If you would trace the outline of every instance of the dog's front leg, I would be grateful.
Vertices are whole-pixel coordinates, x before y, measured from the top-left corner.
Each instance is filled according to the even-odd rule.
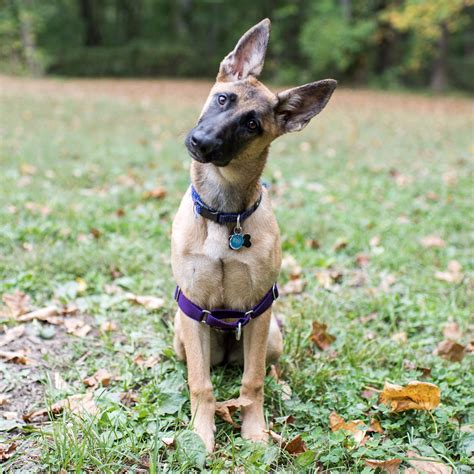
[[[268,437],[266,430],[263,408],[263,404],[265,367],[267,344],[271,315],[271,310],[269,310],[252,321],[245,327],[243,332],[244,354],[244,371],[240,395],[243,398],[250,400],[252,403],[241,409],[242,425],[241,432],[243,438],[255,441],[266,441]]]
[[[210,378],[210,354],[211,348],[210,331],[209,327],[192,320],[184,315],[180,311],[180,334],[181,340],[184,346],[188,371],[188,382],[190,394],[191,410],[194,431],[200,436],[209,452],[212,452],[214,448],[214,440],[215,424],[214,420],[215,410],[215,401],[212,384]]]

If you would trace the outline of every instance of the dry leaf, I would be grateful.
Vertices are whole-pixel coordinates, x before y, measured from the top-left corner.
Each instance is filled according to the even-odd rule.
[[[273,441],[290,454],[294,455],[298,455],[307,451],[307,447],[304,441],[302,440],[301,435],[298,435],[290,441],[286,442],[281,435],[269,429],[268,432]]]
[[[100,331],[104,333],[112,332],[117,330],[118,328],[117,324],[115,322],[111,321],[105,321],[101,323],[100,327]]]
[[[326,349],[335,341],[336,337],[332,335],[327,332],[327,325],[323,323],[320,323],[316,321],[313,321],[312,326],[312,332],[310,338],[311,340],[319,349],[324,350]]]
[[[26,322],[36,320],[47,322],[55,325],[59,324],[63,321],[59,316],[61,313],[60,309],[57,306],[53,305],[43,308],[29,312],[18,317],[17,320],[22,322]]]
[[[443,358],[452,362],[460,362],[464,358],[465,352],[465,347],[461,344],[457,342],[450,340],[445,340],[440,342],[434,352],[434,355],[437,355]]]
[[[159,186],[157,187],[144,193],[144,195],[143,195],[145,199],[161,199],[165,197],[167,193],[165,188]]]
[[[330,414],[329,419],[330,427],[333,432],[340,430],[348,431],[352,433],[355,441],[360,444],[364,440],[367,430],[367,428],[364,422],[360,420],[352,420],[347,422],[339,415],[334,411]]]
[[[417,453],[413,451],[408,451],[407,454],[411,458],[408,462],[416,469],[408,469],[403,472],[407,473],[414,474],[419,472],[431,474],[452,474],[452,468],[439,460],[434,459],[430,459],[424,458]]]
[[[464,276],[461,272],[462,267],[460,263],[455,260],[453,260],[448,263],[447,271],[437,271],[434,276],[439,280],[444,281],[450,283],[460,283],[463,279]]]
[[[94,392],[90,391],[86,393],[74,395],[59,401],[53,404],[50,409],[42,409],[23,416],[25,421],[30,422],[36,418],[46,416],[49,412],[53,415],[57,415],[61,413],[65,410],[68,410],[76,414],[83,414],[96,415],[98,412],[98,408],[93,398]]]
[[[234,427],[240,427],[232,418],[232,414],[239,409],[250,405],[253,401],[240,397],[236,399],[232,399],[222,402],[216,402],[216,414],[222,419],[226,422],[230,424]]]
[[[7,344],[19,338],[24,334],[25,330],[25,326],[24,325],[20,325],[6,330],[4,334],[0,336],[0,346],[6,345]]]
[[[54,372],[52,381],[55,389],[61,391],[67,391],[71,389],[70,385],[65,381],[59,372]]]
[[[429,235],[422,238],[420,241],[423,247],[430,248],[442,248],[446,246],[445,242],[442,238],[437,235],[433,234],[434,235]]]
[[[100,385],[104,387],[109,386],[113,376],[105,369],[100,368],[91,376],[83,379],[83,383],[88,387],[96,387]]]
[[[4,359],[8,362],[11,362],[17,364],[23,365],[27,365],[31,363],[30,359],[26,356],[26,351],[24,350],[20,350],[15,352],[7,351],[0,351],[0,359]]]
[[[392,412],[399,412],[412,409],[421,410],[431,410],[437,407],[440,402],[440,390],[436,385],[425,382],[414,381],[404,386],[402,386],[386,382],[383,390],[380,396],[380,402],[390,406]]]
[[[0,406],[2,406],[8,403],[9,399],[8,397],[4,395],[0,395]]]
[[[6,461],[7,460],[15,453],[17,446],[18,445],[14,442],[10,444],[0,444],[0,462]]]
[[[64,320],[64,325],[68,333],[75,335],[79,337],[85,337],[89,333],[92,328],[90,325],[86,324],[82,319],[75,317],[71,317]]]
[[[380,422],[374,418],[372,418],[370,422],[369,428],[368,431],[376,432],[382,434],[384,433],[383,429]]]
[[[290,279],[294,280],[300,278],[302,273],[302,269],[295,259],[292,255],[285,255],[285,256],[282,260],[281,266],[283,270],[289,274]]]
[[[17,420],[19,419],[18,412],[8,411],[3,411],[2,413],[1,411],[1,416],[6,420]]]
[[[148,369],[152,368],[160,362],[161,358],[158,356],[150,356],[146,359],[140,354],[138,354],[133,360],[134,363],[138,365]]]
[[[374,469],[378,469],[389,474],[398,474],[398,469],[401,463],[401,459],[393,458],[394,459],[382,460],[378,460],[368,459],[363,462],[368,466]]]
[[[175,445],[175,441],[173,437],[163,437],[162,440],[163,444],[168,448],[173,448]]]
[[[444,326],[443,333],[444,337],[451,340],[456,341],[460,340],[462,337],[462,333],[459,324],[456,322],[449,322]]]
[[[333,250],[335,251],[338,251],[344,249],[348,246],[348,240],[344,238],[341,238],[337,240],[333,246]]]
[[[316,239],[308,239],[306,242],[307,247],[308,247],[311,249],[318,249],[321,247],[321,243]]]
[[[9,316],[12,318],[16,318],[24,314],[30,310],[30,297],[23,292],[17,290],[12,294],[3,294],[2,299],[9,311]]]
[[[142,296],[136,295],[130,293],[126,296],[131,301],[144,307],[148,310],[156,310],[161,309],[164,305],[166,301],[162,298],[151,296]]]
[[[138,393],[133,390],[129,390],[120,394],[120,400],[122,404],[128,407],[135,405],[138,401]]]
[[[295,294],[301,294],[306,286],[306,282],[303,280],[299,278],[295,279],[293,279],[289,281],[282,287],[280,292],[282,295]]]

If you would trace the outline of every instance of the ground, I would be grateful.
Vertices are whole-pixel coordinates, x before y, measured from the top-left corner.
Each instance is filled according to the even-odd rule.
[[[467,98],[439,97],[339,89],[325,111],[302,133],[284,136],[273,145],[264,178],[269,183],[281,231],[285,263],[279,282],[286,292],[274,307],[284,324],[285,348],[279,366],[271,369],[265,383],[265,413],[272,430],[288,441],[300,434],[306,445],[295,453],[273,441],[266,446],[242,441],[238,428],[217,419],[217,452],[205,459],[201,444],[189,430],[189,406],[184,367],[172,351],[173,283],[170,267],[170,231],[172,216],[188,183],[189,160],[183,144],[184,135],[194,123],[210,85],[206,82],[29,80],[0,77],[0,293],[3,297],[0,350],[26,355],[27,361],[3,355],[0,361],[0,435],[2,468],[6,471],[93,472],[187,472],[204,467],[210,471],[261,472],[371,472],[366,460],[400,459],[403,471],[415,454],[435,460],[446,472],[470,472],[473,448],[472,421],[472,360],[468,343],[472,306],[472,158],[473,102]],[[377,399],[386,382],[404,385],[411,381],[429,382],[441,389],[441,404],[431,411],[415,410],[394,413]],[[212,373],[217,400],[237,398],[241,369],[221,366]],[[348,420],[380,421],[383,433],[362,430],[362,438],[345,430],[331,431],[329,418],[333,411]],[[449,361],[433,352],[445,338],[456,339],[465,348],[462,361]],[[21,320],[23,312],[55,305],[48,321]],[[54,403],[76,394],[88,394],[78,407],[55,408]],[[326,325],[331,338],[312,331],[313,320]],[[100,369],[108,373],[88,386],[82,381]],[[50,413],[31,416],[31,412],[47,407]]]

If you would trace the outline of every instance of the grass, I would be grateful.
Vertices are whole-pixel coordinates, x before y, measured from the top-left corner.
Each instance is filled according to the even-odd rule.
[[[3,469],[58,472],[187,472],[204,468],[210,471],[281,472],[370,472],[363,459],[401,458],[407,467],[407,451],[414,448],[424,456],[435,457],[458,472],[471,472],[473,361],[449,362],[432,354],[449,319],[459,323],[467,343],[472,306],[472,169],[472,101],[466,99],[338,90],[328,108],[303,133],[285,136],[274,144],[264,178],[271,184],[284,250],[302,266],[306,291],[281,298],[275,308],[285,321],[285,350],[280,362],[281,378],[291,387],[291,397],[285,396],[282,384],[267,376],[265,387],[267,420],[287,440],[301,433],[309,451],[293,457],[273,443],[263,447],[242,441],[239,432],[217,419],[217,452],[206,459],[199,441],[188,429],[190,418],[184,366],[172,352],[173,283],[170,268],[170,231],[172,216],[187,185],[189,160],[183,145],[184,136],[195,121],[209,85],[191,82],[65,81],[2,78],[0,104],[0,294],[20,289],[40,308],[55,298],[77,302],[94,328],[84,339],[56,331],[59,349],[43,354],[44,368],[22,374],[23,383],[42,383],[45,399],[31,399],[30,410],[86,390],[81,379],[104,367],[116,376],[109,387],[96,390],[99,414],[76,416],[65,413],[47,423],[26,424],[0,436],[28,446],[3,464]],[[385,381],[404,384],[412,380],[428,381],[440,386],[442,403],[433,413],[417,411],[391,414],[374,396],[366,400],[361,394],[368,386],[381,390]],[[348,420],[378,418],[384,430],[360,447],[349,433],[330,431],[328,417],[333,410]],[[215,368],[212,377],[218,401],[238,396],[240,368]],[[150,312],[106,291],[113,284],[136,294],[150,294],[165,298],[164,308]],[[312,320],[324,321],[336,339],[329,351],[320,352],[309,339]],[[434,277],[454,259],[462,265],[463,281],[451,284]],[[161,361],[149,370],[132,362],[137,355],[160,355]],[[435,233],[447,242],[444,248],[424,248],[419,239]],[[144,199],[144,193],[160,185],[168,191],[164,200]],[[128,407],[118,396],[129,389],[136,393],[137,402]],[[317,276],[328,269],[342,276],[327,285]],[[57,389],[51,381],[54,373],[59,371],[69,388]],[[105,321],[114,321],[119,329],[106,334],[96,329]],[[175,437],[175,448],[165,447],[163,437]],[[369,264],[361,268],[356,257],[366,254]],[[0,370],[6,375],[13,365],[0,361]],[[284,286],[290,275],[283,269],[280,281]],[[294,416],[293,424],[283,423],[286,415]],[[74,286],[79,277],[88,288]]]

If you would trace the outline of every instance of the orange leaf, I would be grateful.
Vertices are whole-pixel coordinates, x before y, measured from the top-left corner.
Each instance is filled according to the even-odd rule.
[[[109,386],[112,379],[112,375],[106,370],[101,368],[96,371],[93,375],[82,380],[85,386],[92,387],[96,387],[100,385],[104,387]]]
[[[160,186],[157,187],[144,193],[144,198],[147,199],[157,199],[157,200],[161,199],[165,197],[167,193],[166,189]]]
[[[416,469],[409,469],[405,470],[405,474],[406,473],[414,474],[420,472],[432,474],[452,474],[452,468],[439,460],[435,459],[427,459],[422,457],[417,453],[413,451],[408,451],[406,455],[413,459],[409,460],[409,463]]]
[[[465,347],[461,344],[457,342],[450,340],[445,340],[440,342],[434,352],[434,354],[452,362],[460,362],[464,358],[465,352]]]
[[[327,332],[327,325],[323,323],[320,323],[316,321],[313,321],[312,326],[312,333],[310,337],[312,342],[320,349],[323,350],[327,349],[335,340],[337,338]]]
[[[374,469],[378,468],[385,472],[389,474],[398,474],[398,469],[401,463],[401,460],[397,458],[386,460],[378,460],[368,459],[363,462],[368,466]]]
[[[330,414],[329,419],[330,427],[333,432],[337,431],[342,430],[348,431],[352,433],[354,438],[357,443],[362,443],[365,437],[367,429],[365,423],[360,420],[355,420],[347,422],[338,414],[334,411]]]
[[[298,435],[290,441],[286,442],[281,435],[271,430],[268,431],[268,432],[273,441],[277,443],[281,448],[285,450],[290,454],[294,455],[298,455],[307,451],[307,447],[305,443],[301,437],[301,435]]]
[[[386,382],[383,390],[380,396],[380,402],[390,406],[392,412],[399,412],[412,409],[421,410],[431,410],[437,407],[440,402],[440,390],[436,385],[425,382],[414,381],[404,386],[402,386]]]
[[[0,358],[13,363],[23,365],[27,365],[31,363],[30,359],[26,356],[26,352],[23,350],[13,352],[9,351],[0,351]]]
[[[216,402],[216,414],[222,419],[228,423],[235,427],[240,427],[232,418],[232,414],[239,409],[250,405],[253,401],[240,397],[236,399],[231,399],[226,401],[220,402]]]

